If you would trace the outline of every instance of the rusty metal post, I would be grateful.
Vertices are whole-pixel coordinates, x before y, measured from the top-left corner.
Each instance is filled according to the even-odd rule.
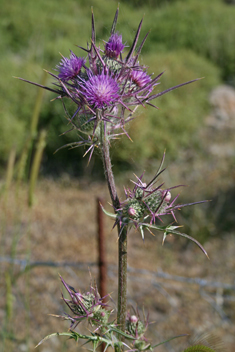
[[[101,297],[103,297],[107,295],[107,266],[105,250],[104,226],[104,221],[103,223],[104,216],[103,212],[100,206],[101,200],[100,198],[97,198],[97,214],[98,234],[98,251],[99,255],[98,259],[99,273],[99,292]]]

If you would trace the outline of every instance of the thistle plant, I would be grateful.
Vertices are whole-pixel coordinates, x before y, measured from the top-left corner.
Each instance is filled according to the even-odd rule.
[[[63,318],[70,321],[70,327],[68,332],[58,334],[68,336],[76,340],[83,339],[93,344],[93,351],[103,342],[106,350],[110,346],[117,351],[124,350],[142,351],[151,350],[164,342],[152,346],[145,337],[148,324],[148,319],[141,320],[139,313],[131,314],[126,312],[127,270],[127,245],[128,233],[133,226],[140,231],[143,241],[146,229],[150,234],[154,230],[163,232],[163,243],[169,233],[185,237],[195,242],[207,256],[205,249],[193,238],[179,231],[176,223],[176,211],[183,207],[199,203],[177,204],[179,194],[172,199],[171,191],[184,185],[178,185],[167,188],[158,180],[163,171],[164,154],[158,171],[153,179],[146,184],[143,174],[135,179],[133,189],[125,188],[126,199],[121,202],[116,189],[110,155],[110,149],[113,140],[122,136],[131,139],[131,122],[135,117],[139,106],[158,108],[152,103],[155,99],[181,86],[197,81],[196,79],[183,83],[160,92],[155,91],[163,72],[155,77],[147,72],[147,67],[139,63],[140,52],[149,34],[148,32],[137,47],[143,20],[141,20],[132,43],[127,51],[128,46],[116,29],[119,9],[117,9],[112,25],[109,38],[101,45],[96,43],[95,22],[92,12],[92,24],[91,41],[86,48],[79,47],[85,55],[80,57],[71,51],[70,57],[63,57],[55,69],[55,73],[47,72],[54,78],[54,88],[48,87],[20,78],[22,80],[50,91],[57,94],[56,100],[61,100],[70,128],[66,133],[73,130],[77,131],[78,139],[60,148],[86,146],[85,154],[89,154],[89,162],[94,151],[98,150],[102,156],[104,171],[111,198],[114,213],[107,212],[102,206],[104,212],[114,219],[114,227],[117,227],[119,252],[118,287],[118,300],[117,319],[114,315],[114,311],[101,298],[95,285],[91,286],[88,292],[84,293],[78,292],[67,284],[62,277],[61,280],[70,298],[62,297],[72,314],[65,314]],[[91,335],[84,335],[75,330],[82,321],[86,321],[92,329]],[[163,221],[165,215],[171,215],[173,221],[169,224],[165,225]],[[67,105],[68,101],[73,103],[74,109],[72,114],[68,113]],[[204,349],[200,347],[195,351],[214,351],[211,349]],[[48,335],[48,338],[59,333]],[[187,349],[188,352],[196,349]]]

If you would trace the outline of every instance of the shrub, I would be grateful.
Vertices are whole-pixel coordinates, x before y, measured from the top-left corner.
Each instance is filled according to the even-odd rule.
[[[211,60],[222,68],[222,75],[223,79],[235,83],[235,36],[233,35],[235,32],[235,7],[229,6],[218,0],[214,0],[213,3],[209,0],[199,1],[190,0],[174,2],[171,6],[162,7],[158,12],[151,13],[155,20],[150,20],[153,24],[150,39],[147,43],[145,49],[152,50],[156,43],[160,43],[168,50],[172,50],[182,48],[188,48]]]

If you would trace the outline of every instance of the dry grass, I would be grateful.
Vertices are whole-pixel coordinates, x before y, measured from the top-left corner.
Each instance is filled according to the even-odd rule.
[[[30,255],[30,261],[71,262],[84,262],[88,263],[97,261],[96,197],[103,197],[105,207],[111,209],[107,203],[109,199],[106,185],[81,183],[69,180],[54,182],[50,180],[43,180],[38,183],[35,195],[35,204],[30,211],[26,204],[27,193],[24,185],[20,191],[18,203],[15,200],[14,189],[10,192],[7,206],[1,205],[1,255],[11,256],[12,244],[15,239],[16,258],[24,259]],[[210,289],[200,290],[197,285],[184,284],[171,280],[157,279],[153,280],[151,275],[129,274],[128,301],[133,306],[136,301],[141,311],[143,305],[150,314],[150,321],[156,321],[150,327],[150,338],[157,342],[178,334],[199,334],[203,332],[215,333],[223,339],[227,352],[233,352],[235,344],[235,296],[233,292]],[[6,290],[6,274],[11,268],[10,263],[1,263],[0,299],[0,320],[4,323],[6,316],[6,301],[11,305],[7,330],[13,332],[15,339],[6,341],[5,351],[23,351],[32,350],[36,343],[47,334],[68,329],[67,323],[47,315],[50,313],[61,315],[64,309],[60,296],[61,286],[58,276],[58,272],[76,289],[86,290],[90,281],[89,269],[83,271],[74,267],[64,267],[56,268],[39,266],[18,277],[17,281],[12,283],[12,288]],[[161,246],[161,235],[152,236],[147,234],[144,244],[139,233],[132,231],[129,236],[129,257],[128,262],[131,267],[156,271],[160,269],[170,274],[188,277],[199,277],[214,281],[233,284],[235,268],[235,244],[232,236],[214,239],[204,245],[210,256],[210,262],[195,245],[186,245],[186,241],[171,237],[164,247]],[[117,265],[117,237],[116,230],[111,230],[113,222],[105,217],[106,248],[108,265]],[[65,351],[66,347],[61,340],[55,338],[39,347],[37,351]],[[180,346],[185,346],[185,337],[160,348],[156,351],[178,351]],[[116,301],[117,281],[114,270],[108,281],[108,289]],[[11,278],[16,278],[21,267],[14,265]],[[217,302],[217,307],[225,314],[222,318],[210,302]],[[79,349],[71,342],[67,342],[70,351]],[[92,277],[97,278],[97,270],[91,266]],[[229,301],[224,295],[229,295],[233,300]]]

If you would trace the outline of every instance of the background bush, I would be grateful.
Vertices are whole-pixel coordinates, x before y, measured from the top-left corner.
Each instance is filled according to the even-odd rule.
[[[151,46],[158,43],[167,50],[182,48],[188,48],[217,64],[221,68],[222,78],[227,81],[234,84],[235,68],[235,35],[235,7],[224,4],[221,0],[215,0],[212,2],[208,0],[201,1],[190,0],[186,1],[177,1],[163,8],[159,11],[156,11],[152,29],[151,37],[147,45],[151,51]]]
[[[156,91],[162,91],[170,87],[194,78],[201,77],[206,73],[206,78],[171,92],[155,100],[153,103],[160,108],[159,110],[146,106],[146,109],[142,108],[138,116],[131,125],[130,136],[136,142],[131,144],[128,138],[123,138],[114,151],[114,158],[124,161],[129,154],[129,160],[136,160],[145,168],[148,163],[153,159],[160,159],[165,147],[167,151],[167,157],[172,160],[176,157],[180,149],[188,148],[188,145],[196,147],[197,143],[197,130],[201,125],[206,112],[208,112],[209,104],[207,98],[210,91],[214,86],[220,83],[219,75],[220,71],[217,67],[207,60],[195,54],[192,51],[180,50],[155,54],[151,53],[142,60],[149,65],[149,73],[153,72],[157,74],[165,70],[163,75],[160,80],[161,84],[156,87]]]
[[[235,39],[235,8],[219,0],[209,1],[183,0],[148,2],[122,0],[120,6],[120,14],[117,28],[123,35],[124,42],[128,45],[133,39],[139,20],[145,15],[140,41],[150,28],[151,32],[144,47],[141,60],[149,65],[149,73],[157,73],[166,70],[157,89],[161,90],[197,77],[206,77],[206,79],[175,91],[157,100],[159,111],[150,108],[140,110],[130,134],[132,139],[138,140],[137,149],[125,138],[117,142],[112,151],[119,169],[131,166],[135,160],[148,163],[162,153],[162,149],[167,148],[169,159],[174,159],[178,148],[187,148],[188,143],[197,145],[196,132],[208,111],[207,99],[210,90],[224,80],[232,83],[234,79]],[[116,1],[111,2],[107,0],[70,1],[66,2],[53,0],[32,2],[25,0],[19,2],[3,0],[0,25],[3,40],[0,44],[1,53],[0,64],[0,104],[1,108],[0,155],[0,163],[4,168],[11,146],[16,145],[18,156],[28,132],[38,89],[11,77],[18,76],[40,83],[43,68],[52,72],[60,60],[59,52],[68,57],[70,48],[78,55],[83,54],[76,44],[86,47],[86,42],[90,40],[90,23],[91,13],[90,6],[93,5],[96,22],[97,40],[108,39],[110,27],[117,5]],[[40,117],[39,128],[46,128],[48,132],[47,145],[44,155],[43,168],[44,172],[58,174],[65,171],[74,174],[82,175],[85,162],[82,156],[85,150],[61,151],[54,156],[54,150],[76,138],[75,134],[58,137],[66,128],[63,109],[59,102],[49,103],[54,96],[46,91]],[[48,76],[47,84],[51,85],[53,80]],[[123,163],[128,155],[128,163]]]

